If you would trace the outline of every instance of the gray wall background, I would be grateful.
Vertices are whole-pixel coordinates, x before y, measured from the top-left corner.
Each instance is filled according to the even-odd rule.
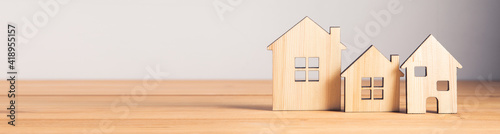
[[[343,52],[342,68],[344,69],[370,45],[375,45],[387,58],[391,54],[399,54],[402,63],[429,34],[433,34],[464,67],[458,71],[460,80],[476,80],[483,77],[489,77],[500,81],[500,25],[500,1],[496,0],[347,0],[298,1],[280,0],[194,0],[187,1],[151,0],[26,0],[0,1],[0,24],[5,25],[0,28],[0,42],[6,42],[6,22],[18,23],[19,37],[23,39],[18,42],[18,67],[20,79],[37,80],[82,79],[142,79],[147,73],[147,67],[158,67],[161,71],[169,74],[165,79],[272,79],[272,53],[265,48],[305,16],[309,16],[326,30],[331,26],[341,26],[341,39],[348,49]],[[1,52],[0,67],[7,71],[6,47]],[[389,13],[390,19],[381,17],[389,21],[378,21],[378,14]],[[363,34],[367,34],[367,38],[358,38]]]

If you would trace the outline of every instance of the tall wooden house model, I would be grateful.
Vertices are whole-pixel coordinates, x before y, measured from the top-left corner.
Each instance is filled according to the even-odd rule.
[[[273,110],[340,110],[341,98],[340,90],[341,54],[341,50],[346,48],[340,41],[340,27],[330,27],[330,34],[308,17],[306,17],[298,23],[266,48],[273,51]]]

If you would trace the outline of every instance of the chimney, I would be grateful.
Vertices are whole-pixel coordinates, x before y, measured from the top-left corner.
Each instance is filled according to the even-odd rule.
[[[330,29],[331,42],[334,43],[340,43],[340,26],[331,26]]]
[[[390,60],[393,66],[397,67],[398,69],[399,67],[399,54],[391,54],[390,56]]]

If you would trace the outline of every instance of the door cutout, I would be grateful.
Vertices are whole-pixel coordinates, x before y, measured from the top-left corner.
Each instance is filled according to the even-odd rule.
[[[438,99],[435,97],[428,97],[426,100],[426,113],[438,113]]]

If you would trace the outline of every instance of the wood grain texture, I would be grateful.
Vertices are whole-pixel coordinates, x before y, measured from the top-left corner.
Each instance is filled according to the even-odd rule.
[[[340,110],[341,100],[340,84],[341,58],[341,50],[346,48],[340,41],[340,27],[330,27],[330,34],[309,18],[306,17],[294,26],[270,45],[269,44],[268,49],[273,51],[273,110]],[[305,82],[295,82],[295,71],[306,71],[306,76]],[[305,68],[295,68],[295,58],[306,58],[306,64]],[[308,59],[316,57],[319,58],[319,68],[310,68]],[[310,71],[319,71],[319,81],[310,81],[308,78]]]
[[[428,102],[427,107],[428,114],[405,114],[404,81],[401,85],[401,112],[365,113],[347,113],[339,111],[272,111],[272,81],[160,81],[156,89],[148,91],[148,95],[138,101],[133,99],[129,104],[120,102],[124,98],[134,98],[128,92],[137,85],[142,85],[142,81],[19,81],[18,112],[17,127],[8,127],[6,116],[0,117],[0,133],[18,133],[22,134],[43,133],[58,133],[62,134],[75,133],[165,133],[196,133],[219,134],[246,133],[250,134],[287,133],[295,134],[314,133],[407,133],[411,134],[432,133],[451,133],[458,134],[481,133],[498,133],[500,129],[500,82],[496,82],[485,79],[478,81],[458,81],[458,114],[436,114],[436,102]],[[2,94],[0,101],[1,107],[6,107],[7,97]],[[89,95],[86,92],[100,92],[104,94]],[[5,115],[8,111],[0,110],[0,114]],[[7,86],[5,82],[1,81],[2,86]]]
[[[407,101],[407,113],[425,113],[426,103],[426,99],[429,97],[435,97],[438,102],[438,113],[457,113],[457,68],[462,68],[462,66],[437,40],[433,35],[429,35],[424,41],[408,58],[401,66],[401,68],[406,69]],[[448,81],[449,87],[449,91],[437,91],[437,81]],[[415,67],[426,67],[426,77],[415,77]]]
[[[372,112],[395,111],[399,111],[400,97],[399,86],[400,88],[400,77],[405,76],[399,69],[399,55],[391,55],[391,61],[387,60],[374,46],[370,46],[366,51],[347,68],[341,75],[344,79],[345,83],[344,88],[345,100],[344,104],[345,112]],[[369,78],[369,84],[366,88],[362,84],[362,78]],[[382,78],[382,82],[381,86],[375,85],[374,78]],[[376,91],[381,91],[383,96],[381,99],[377,99],[374,95]],[[368,99],[362,99],[362,90],[368,91]]]
[[[145,85],[151,85],[147,95],[226,95],[267,95],[272,94],[272,90],[267,90],[272,88],[272,82],[268,80],[254,80],[250,81],[246,80],[170,80],[166,81],[146,80],[145,81],[131,80],[66,80],[62,82],[50,80],[44,80],[42,81],[22,81],[18,82],[19,86],[22,90],[18,90],[17,92],[22,95],[88,95],[101,95],[105,96],[114,95],[121,95],[130,94],[133,89],[137,87],[145,87]],[[0,81],[0,84],[7,85],[8,81]]]

